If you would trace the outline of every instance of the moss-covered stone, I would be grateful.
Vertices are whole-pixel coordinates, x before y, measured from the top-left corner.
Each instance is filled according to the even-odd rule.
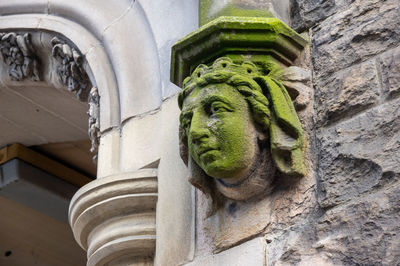
[[[190,75],[199,64],[209,64],[219,57],[226,56],[236,60],[241,59],[241,61],[251,61],[257,64],[261,64],[274,61],[282,66],[289,66],[300,54],[307,41],[277,18],[222,16],[206,24],[177,42],[172,48],[171,61],[171,81],[181,87],[184,78]]]
[[[189,152],[183,152],[184,156],[190,155],[199,167],[209,176],[218,179],[220,183],[230,182],[230,186],[238,186],[246,180],[254,179],[254,173],[259,176],[265,176],[254,183],[259,187],[265,184],[264,190],[272,183],[275,167],[282,173],[292,176],[303,176],[305,172],[303,150],[304,142],[303,132],[291,99],[285,88],[279,80],[279,69],[275,68],[269,72],[249,61],[241,63],[235,63],[229,57],[223,57],[216,60],[211,66],[201,65],[197,67],[191,76],[186,78],[183,84],[183,89],[178,98],[178,102],[182,112],[180,117],[181,127],[181,143]],[[264,161],[273,161],[275,166]],[[203,184],[207,182],[197,182]],[[209,191],[213,189],[203,189]]]
[[[226,16],[249,17],[275,17],[272,11],[266,8],[266,4],[261,5],[259,4],[244,4],[236,3],[239,1],[226,1],[222,2],[222,4],[220,0],[199,0],[199,24],[203,25],[221,16]],[[216,8],[217,4],[219,6]]]
[[[190,182],[208,194],[217,202],[221,195],[236,200],[245,200],[268,190],[271,191],[276,169],[288,176],[305,176],[303,148],[304,138],[302,129],[290,96],[280,79],[282,68],[290,66],[308,42],[278,19],[261,17],[238,17],[228,16],[215,19],[173,45],[172,52],[171,81],[183,88],[178,98],[179,106],[182,111],[180,119],[181,125],[181,156],[193,171]]]

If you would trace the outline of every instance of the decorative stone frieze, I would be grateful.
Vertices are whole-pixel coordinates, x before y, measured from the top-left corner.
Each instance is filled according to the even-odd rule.
[[[309,71],[292,65],[307,43],[303,38],[278,19],[274,18],[246,17],[220,17],[180,40],[172,49],[171,80],[183,89],[178,98],[179,106],[182,111],[180,119],[181,156],[191,170],[189,181],[213,199],[208,215],[212,215],[223,204],[224,198],[236,201],[243,201],[271,193],[276,183],[277,174],[293,178],[303,177],[306,173],[304,162],[304,134],[296,110],[304,109],[310,100]]]
[[[95,157],[94,155],[93,159],[96,163],[97,160],[97,156],[98,148],[100,137],[100,121],[99,117],[100,113],[100,107],[99,105],[100,101],[100,97],[98,93],[98,89],[94,86],[90,91],[88,99],[88,103],[89,109],[87,113],[89,117],[89,119],[88,134],[91,141],[91,147],[90,152],[95,153]]]
[[[129,265],[141,265],[145,261],[150,265],[155,252],[156,230],[155,226],[157,195],[157,169],[143,169],[138,171],[109,176],[98,179],[81,188],[74,196],[70,204],[69,219],[76,240],[82,248],[88,252],[88,266],[113,265],[119,261],[129,261]],[[132,261],[137,261],[137,264]]]
[[[30,79],[34,81],[39,81],[40,79],[39,68],[40,64],[35,54],[36,53],[35,49],[32,44],[31,35],[30,33],[21,34],[21,33],[10,32],[8,33],[0,33],[0,50],[5,63],[8,65],[8,73],[11,79],[17,81],[21,81],[25,79]]]
[[[91,85],[89,78],[83,66],[83,57],[81,53],[76,49],[57,37],[55,37],[51,40],[52,48],[52,55],[58,62],[56,71],[59,77],[61,83],[68,88],[68,90],[76,94],[77,98],[83,101],[87,99]]]

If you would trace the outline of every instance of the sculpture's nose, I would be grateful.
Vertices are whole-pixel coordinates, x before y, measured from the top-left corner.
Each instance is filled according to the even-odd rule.
[[[201,111],[194,111],[193,114],[191,122],[189,134],[192,142],[194,143],[192,144],[198,144],[210,137],[209,136],[209,131],[207,125],[207,115]]]

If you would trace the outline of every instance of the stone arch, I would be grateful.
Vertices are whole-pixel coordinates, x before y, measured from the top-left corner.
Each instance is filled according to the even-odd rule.
[[[20,0],[0,4],[1,15],[0,20],[1,30],[10,31],[16,29],[20,29],[55,32],[63,35],[76,45],[86,59],[92,84],[98,87],[100,98],[100,128],[102,132],[119,126],[126,119],[155,109],[160,106],[162,98],[159,68],[156,46],[149,23],[143,10],[137,1],[119,1],[113,4],[113,9],[108,8],[109,1],[49,1],[45,0],[33,1],[28,5]]]

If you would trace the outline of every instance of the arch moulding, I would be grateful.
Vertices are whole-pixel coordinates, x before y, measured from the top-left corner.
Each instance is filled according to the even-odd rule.
[[[113,8],[109,8],[109,1],[79,1],[43,0],[29,1],[18,0],[0,2],[0,31],[12,31],[19,30],[52,32],[66,37],[77,47],[85,58],[88,65],[86,69],[93,86],[98,87],[100,98],[100,128],[101,132],[117,127],[125,120],[158,108],[162,100],[159,67],[156,46],[149,23],[143,10],[137,1],[117,1],[113,4]]]

